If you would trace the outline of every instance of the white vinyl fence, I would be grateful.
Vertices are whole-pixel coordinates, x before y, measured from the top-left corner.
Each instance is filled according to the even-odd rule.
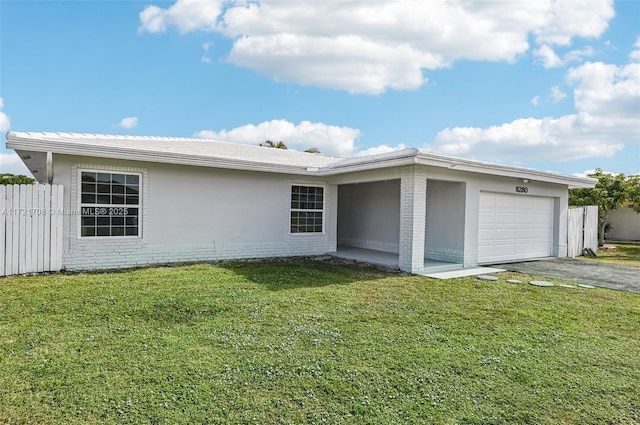
[[[59,185],[38,185],[0,185],[0,276],[7,276],[20,274],[53,271],[58,271],[62,268],[63,187]]]
[[[573,258],[582,255],[585,248],[589,248],[596,252],[598,247],[598,206],[586,206],[584,207],[571,207],[568,211],[568,257]]]

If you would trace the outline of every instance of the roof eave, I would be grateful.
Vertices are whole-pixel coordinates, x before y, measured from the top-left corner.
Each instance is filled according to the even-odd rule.
[[[577,188],[593,188],[598,180],[584,177],[571,176],[550,172],[512,166],[475,161],[436,155],[430,154],[426,155],[422,153],[417,158],[417,163],[420,164],[476,173],[480,173],[540,181],[559,184],[566,184],[570,189]]]
[[[99,157],[103,158],[161,163],[241,170],[303,175],[312,175],[317,174],[317,168],[302,166],[287,166],[249,161],[215,158],[198,155],[191,155],[142,151],[134,149],[118,148],[116,153],[111,147],[85,146],[78,146],[72,143],[58,142],[54,145],[48,142],[31,139],[22,139],[14,135],[7,134],[7,140],[6,147],[10,149],[41,152],[50,152],[57,154]]]

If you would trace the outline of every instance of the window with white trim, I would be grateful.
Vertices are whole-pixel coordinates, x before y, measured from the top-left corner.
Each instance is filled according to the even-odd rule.
[[[82,237],[139,236],[140,196],[141,178],[140,174],[87,171],[81,171],[80,205],[81,211],[80,233]]]
[[[291,185],[291,208],[290,233],[323,233],[324,187],[313,186]]]

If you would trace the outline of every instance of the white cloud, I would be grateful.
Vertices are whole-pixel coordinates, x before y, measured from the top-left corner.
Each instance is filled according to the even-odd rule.
[[[540,102],[540,96],[535,96],[531,99],[530,103],[535,106],[538,106]]]
[[[5,113],[1,111],[4,107],[4,101],[2,97],[0,97],[0,128],[0,132],[4,133],[10,129],[10,121],[9,117]]]
[[[314,147],[319,149],[322,154],[327,155],[344,156],[351,155],[355,149],[355,140],[361,135],[359,130],[347,127],[341,127],[319,123],[314,123],[307,121],[302,121],[298,125],[285,120],[271,120],[255,125],[249,124],[231,129],[218,131],[206,130],[198,132],[195,136],[223,141],[254,145],[258,145],[266,140],[283,141],[289,148],[302,151]]]
[[[558,85],[551,87],[551,97],[554,103],[556,103],[562,100],[567,97],[567,94],[561,91]]]
[[[31,176],[32,174],[24,164],[18,155],[14,152],[0,152],[0,173],[9,173],[19,175],[24,175]]]
[[[539,57],[542,61],[543,67],[547,68],[551,68],[558,67],[562,65],[562,60],[555,52],[552,48],[545,44],[533,51],[534,57]]]
[[[538,160],[559,161],[595,157],[611,157],[621,150],[625,144],[640,144],[640,118],[637,113],[640,102],[640,62],[619,66],[598,62],[585,64],[567,71],[567,82],[575,86],[573,95],[576,112],[557,118],[521,118],[511,122],[485,128],[469,127],[448,128],[439,132],[432,147],[434,151],[457,156],[466,156],[497,161],[520,162]]]
[[[363,150],[358,152],[356,156],[363,156],[387,153],[400,150],[407,148],[407,146],[401,143],[394,147],[386,145],[380,145]]]
[[[593,55],[593,49],[588,46],[582,49],[569,51],[562,58],[556,54],[554,50],[549,45],[545,44],[533,51],[534,57],[541,59],[544,68],[554,68],[564,66],[572,62],[580,62],[585,58]]]
[[[132,117],[128,117],[124,118],[119,122],[118,127],[122,128],[129,129],[136,127],[138,123],[138,118],[134,116]]]
[[[209,64],[213,63],[213,60],[207,55],[210,49],[214,44],[215,43],[209,42],[204,42],[206,43],[202,43],[203,54],[201,57],[201,61],[204,63]]]
[[[301,2],[271,0],[223,2],[219,0],[179,0],[166,9],[150,5],[140,13],[140,31],[161,32],[173,27],[182,33],[199,30],[218,32],[232,39],[233,44],[227,59],[236,65],[251,68],[276,80],[331,88],[357,93],[378,94],[390,89],[415,89],[426,83],[425,70],[447,67],[457,60],[494,61],[514,62],[530,48],[529,40],[533,38],[540,47],[535,51],[552,67],[558,62],[576,60],[579,51],[570,52],[561,60],[553,51],[553,45],[569,46],[573,38],[595,38],[603,33],[614,14],[612,0],[590,0],[589,7],[567,0],[551,0],[492,2],[452,0],[392,0],[376,2],[335,1]]]
[[[177,0],[173,5],[165,9],[152,5],[145,8],[139,15],[140,21],[139,32],[145,32],[156,33],[166,31],[168,27],[176,27],[181,34],[197,30],[211,31],[216,29],[217,23],[217,19],[221,11],[222,2],[218,0]]]

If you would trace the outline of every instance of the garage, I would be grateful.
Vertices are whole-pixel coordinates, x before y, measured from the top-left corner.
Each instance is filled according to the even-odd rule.
[[[480,199],[478,249],[478,263],[493,263],[497,262],[532,259],[552,256],[553,244],[554,212],[554,199],[550,197],[542,197],[481,192]]]

